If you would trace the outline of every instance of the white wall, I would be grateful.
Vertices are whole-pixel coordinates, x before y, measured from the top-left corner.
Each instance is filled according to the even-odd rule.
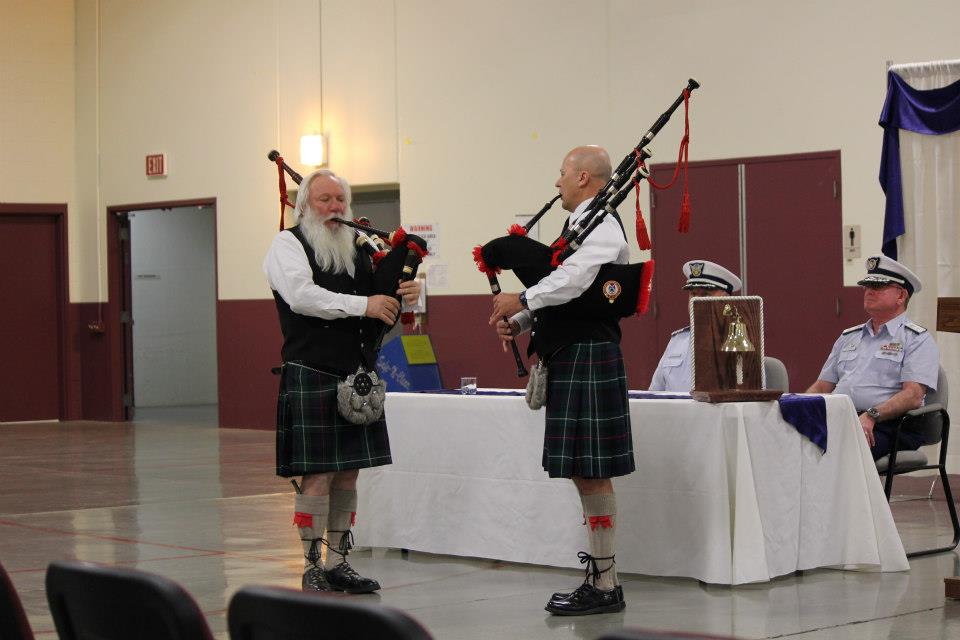
[[[131,284],[132,291],[134,394],[135,405],[141,407],[212,404],[217,403],[217,375],[216,330],[215,216],[212,208],[185,207],[168,210],[147,210],[130,214]]]
[[[691,160],[835,149],[842,150],[844,222],[863,225],[865,250],[879,244],[882,197],[876,180],[881,133],[876,123],[884,92],[884,63],[955,57],[953,26],[960,18],[960,4],[943,0],[918,0],[907,13],[893,0],[862,2],[734,0],[722,3],[694,0],[679,5],[616,0],[584,4],[570,0],[536,0],[438,3],[427,0],[183,0],[134,4],[121,0],[2,0],[0,60],[5,90],[0,96],[0,201],[69,202],[71,301],[86,302],[106,299],[104,210],[108,205],[212,196],[218,199],[220,295],[225,299],[269,297],[258,267],[275,225],[275,184],[264,157],[269,148],[279,147],[297,169],[299,135],[321,129],[330,135],[332,167],[357,183],[401,182],[404,221],[440,223],[451,286],[433,293],[484,293],[486,285],[467,259],[470,247],[503,231],[517,213],[535,211],[552,193],[556,169],[565,150],[584,141],[604,144],[618,160],[677,94],[689,75],[704,85],[693,97]],[[654,144],[658,162],[672,160],[680,133],[679,113]],[[149,182],[143,175],[143,157],[152,152],[168,153],[170,177]],[[559,229],[558,212],[544,228],[544,238]],[[852,285],[860,266],[847,266],[844,280]]]

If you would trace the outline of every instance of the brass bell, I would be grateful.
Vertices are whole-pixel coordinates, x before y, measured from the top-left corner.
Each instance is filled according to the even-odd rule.
[[[727,304],[723,310],[723,316],[734,316],[733,322],[729,323],[727,329],[727,335],[720,349],[723,352],[732,352],[736,353],[753,352],[755,349],[747,334],[747,329],[746,324],[742,319],[737,308]]]

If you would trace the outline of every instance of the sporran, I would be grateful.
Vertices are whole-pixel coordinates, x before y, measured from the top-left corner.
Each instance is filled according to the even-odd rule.
[[[379,377],[375,371],[366,371],[361,365],[355,373],[350,375],[344,380],[338,383],[337,394],[338,411],[342,417],[353,424],[360,425],[369,425],[380,419],[383,415],[385,395],[385,382]]]
[[[526,401],[529,407],[533,410],[537,410],[543,407],[546,402],[548,368],[541,358],[535,366],[531,368],[529,380],[526,389]]]

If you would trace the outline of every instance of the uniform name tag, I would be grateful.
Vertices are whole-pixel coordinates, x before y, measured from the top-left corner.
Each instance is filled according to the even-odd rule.
[[[886,344],[885,344],[880,347],[880,353],[884,355],[891,356],[895,356],[899,354],[903,351],[902,343],[898,342],[891,342]]]

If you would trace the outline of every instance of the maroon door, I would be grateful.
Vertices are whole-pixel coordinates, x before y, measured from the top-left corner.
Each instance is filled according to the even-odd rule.
[[[686,294],[679,290],[684,280],[680,268],[684,262],[697,257],[719,263],[745,279],[745,294],[764,297],[766,354],[785,361],[792,391],[802,391],[813,382],[841,328],[856,323],[860,309],[856,291],[842,289],[840,170],[840,152],[832,152],[690,163],[689,177],[692,211],[690,233],[677,233],[681,190],[678,185],[667,191],[652,191],[653,255],[658,264],[654,293],[658,350],[661,354],[672,330],[688,324]],[[673,165],[653,167],[654,181],[665,184],[672,177]],[[740,220],[740,198],[744,207],[744,220]],[[741,271],[741,257],[745,258],[746,274]]]
[[[840,166],[839,151],[793,157],[749,160],[744,167],[748,293],[764,298],[766,354],[781,359],[787,367],[791,391],[802,391],[815,381],[832,345],[844,325],[840,316],[840,298],[843,286],[841,233]]]
[[[17,421],[59,419],[61,414],[61,278],[59,217],[46,215],[0,215],[0,308],[4,309],[0,334],[0,351],[3,361],[0,371],[0,421]]]
[[[651,205],[653,257],[657,261],[652,297],[652,310],[656,320],[656,351],[649,374],[641,387],[647,389],[654,369],[673,331],[689,324],[688,293],[681,289],[685,281],[681,269],[685,262],[697,258],[716,262],[738,274],[740,270],[739,229],[738,170],[736,163],[724,162],[691,163],[689,177],[691,208],[690,230],[686,233],[679,233],[678,226],[682,190],[679,182],[666,191],[652,190]],[[652,174],[655,182],[662,184],[668,183],[673,173],[673,165],[653,166]]]

